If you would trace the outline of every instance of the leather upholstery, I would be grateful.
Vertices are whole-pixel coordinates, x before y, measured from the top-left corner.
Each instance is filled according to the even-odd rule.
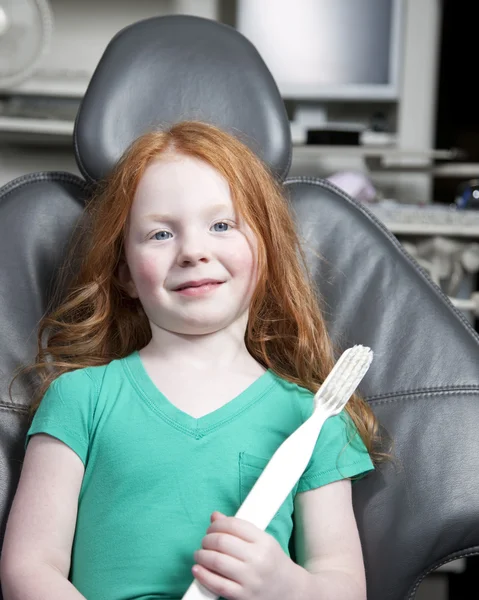
[[[241,135],[244,142],[260,155],[279,177],[284,178],[289,169],[291,152],[291,135],[283,102],[272,77],[256,50],[247,39],[229,27],[209,20],[186,16],[169,16],[144,20],[123,30],[111,41],[98,66],[88,88],[77,117],[74,135],[79,167],[85,178],[96,180],[106,175],[130,143],[145,131],[184,120],[193,119],[209,122]]]
[[[451,559],[477,553],[479,546],[479,435],[479,339],[476,332],[374,216],[330,183],[313,179],[293,179],[285,184],[321,295],[330,331],[340,349],[358,342],[372,347],[376,357],[360,388],[395,443],[395,459],[354,485],[354,504],[365,555],[370,600],[398,600],[414,597],[417,586],[428,571]],[[80,108],[75,131],[75,145],[79,166],[88,181],[104,176],[127,145],[146,129],[188,118],[201,118],[240,133],[282,179],[288,170],[291,150],[288,121],[278,92],[263,62],[242,36],[226,26],[192,17],[163,17],[140,22],[117,35],[106,50]],[[1,537],[20,471],[29,395],[27,384],[23,379],[15,389],[13,404],[6,391],[14,368],[32,359],[35,352],[35,327],[44,310],[68,240],[89,192],[84,180],[65,173],[42,173],[15,180],[0,190],[0,533]]]
[[[334,341],[343,349],[359,342],[374,349],[374,360],[359,389],[370,404],[393,443],[393,460],[353,486],[353,500],[362,541],[367,574],[369,600],[398,600],[415,597],[417,586],[428,572],[453,559],[479,553],[479,499],[477,495],[479,458],[479,337],[464,317],[386,229],[368,210],[327,181],[299,178],[287,180],[286,184],[312,269],[324,303],[324,309]]]
[[[65,247],[74,226],[83,209],[86,196],[86,183],[74,174],[59,173],[37,173],[16,179],[0,189],[0,410],[0,539],[3,540],[6,520],[20,472],[26,430],[31,380],[27,377],[19,378],[12,389],[12,399],[9,394],[9,384],[16,369],[32,361],[36,351],[35,328],[47,307],[54,279],[63,259]]]

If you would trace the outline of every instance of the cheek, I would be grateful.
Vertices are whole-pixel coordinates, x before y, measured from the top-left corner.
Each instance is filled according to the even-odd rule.
[[[135,261],[133,277],[136,285],[139,290],[145,289],[148,290],[157,286],[159,282],[163,280],[161,270],[161,266],[156,258],[152,256],[141,256]]]
[[[244,238],[241,243],[231,255],[231,263],[237,275],[241,276],[242,274],[246,284],[251,281],[251,285],[254,285],[256,278],[256,249],[250,246]]]

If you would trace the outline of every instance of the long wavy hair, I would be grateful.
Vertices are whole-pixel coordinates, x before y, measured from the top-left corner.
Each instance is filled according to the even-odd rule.
[[[29,412],[32,418],[51,382],[65,372],[90,366],[103,365],[145,347],[152,337],[149,322],[138,300],[130,297],[118,278],[118,266],[124,258],[124,242],[129,214],[138,184],[147,166],[168,152],[197,158],[214,167],[228,182],[236,210],[251,228],[257,239],[258,281],[251,301],[245,341],[249,353],[260,363],[289,381],[316,392],[334,365],[335,352],[322,315],[320,297],[307,267],[306,259],[282,188],[259,158],[237,138],[211,125],[192,121],[177,123],[167,130],[145,133],[130,146],[109,176],[102,182],[88,204],[76,232],[76,240],[72,245],[64,272],[73,271],[67,285],[60,281],[50,310],[39,323],[37,356],[30,368],[39,376],[39,384]],[[379,461],[384,455],[378,448],[378,423],[368,404],[355,394],[345,407],[374,461]]]

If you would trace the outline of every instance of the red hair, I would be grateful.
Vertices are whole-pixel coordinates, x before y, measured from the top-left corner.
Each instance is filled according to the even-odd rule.
[[[152,337],[149,322],[138,300],[130,297],[118,279],[118,265],[123,256],[123,245],[130,208],[139,182],[147,166],[169,151],[199,159],[214,167],[229,183],[234,205],[256,236],[258,248],[258,281],[251,302],[245,340],[248,351],[260,363],[285,379],[316,392],[335,363],[333,347],[321,312],[318,294],[306,264],[306,260],[282,188],[258,157],[238,139],[213,126],[197,122],[182,122],[165,131],[147,133],[134,142],[88,204],[77,233],[81,238],[80,262],[61,302],[41,320],[38,335],[38,353],[33,368],[40,377],[40,386],[31,407],[31,415],[35,412],[46,390],[54,379],[63,373],[88,366],[103,365],[145,347]],[[346,407],[372,457],[378,460],[382,455],[376,448],[378,424],[369,406],[355,393]],[[71,251],[78,252],[78,242]]]

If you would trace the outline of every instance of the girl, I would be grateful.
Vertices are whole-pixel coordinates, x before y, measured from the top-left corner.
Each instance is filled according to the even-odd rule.
[[[8,523],[1,565],[1,579],[5,600],[77,600],[180,599],[194,577],[214,593],[228,600],[316,599],[357,600],[366,598],[364,566],[351,497],[351,480],[374,468],[377,422],[367,405],[354,395],[343,413],[326,421],[306,471],[265,532],[233,516],[276,449],[312,413],[313,395],[336,361],[283,192],[258,158],[239,140],[210,125],[185,121],[166,131],[146,134],[132,144],[85,213],[87,227],[79,228],[86,245],[65,301],[39,324],[39,352],[34,366],[42,381],[27,438],[24,466]],[[294,560],[289,556],[294,517]]]

